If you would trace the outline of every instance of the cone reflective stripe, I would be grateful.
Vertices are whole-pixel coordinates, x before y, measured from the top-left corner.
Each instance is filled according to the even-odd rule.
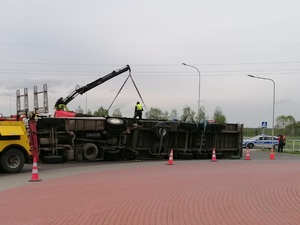
[[[251,160],[250,155],[249,147],[248,149],[247,147],[246,156],[244,159],[247,160]]]
[[[271,148],[270,159],[270,160],[274,160],[275,158],[274,152],[273,148]]]
[[[213,147],[212,156],[211,162],[217,162],[216,155],[215,147],[214,149]]]
[[[173,165],[173,151],[171,148],[168,162],[167,166],[168,165]]]
[[[38,168],[37,164],[37,160],[35,156],[34,159],[32,170],[32,175],[31,180],[28,181],[30,182],[34,182],[41,181],[41,179],[39,179]]]

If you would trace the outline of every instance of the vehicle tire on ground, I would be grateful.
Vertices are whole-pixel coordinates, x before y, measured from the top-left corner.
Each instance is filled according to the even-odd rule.
[[[274,144],[276,145],[273,145],[273,150],[278,150],[278,144]]]
[[[192,153],[178,152],[178,158],[181,159],[193,159],[194,157]]]
[[[115,150],[111,151],[105,151],[104,158],[105,161],[115,161],[119,160],[120,156],[120,150]]]
[[[198,152],[197,152],[193,153],[194,160],[195,159],[208,159],[208,153],[204,153],[200,152],[202,153]]]
[[[83,157],[85,160],[92,161],[96,159],[99,151],[98,152],[98,148],[95,144],[91,143],[87,143],[85,144],[84,144],[82,148],[83,152]]]
[[[247,143],[247,147],[250,149],[254,148],[254,144],[253,143],[249,143],[248,145]]]
[[[23,153],[19,149],[15,148],[11,148],[7,150],[1,155],[0,161],[1,169],[5,172],[10,173],[14,173],[18,172],[22,170],[25,164],[25,157]]]
[[[62,156],[58,156],[52,155],[54,156],[44,156],[43,158],[43,162],[47,164],[54,164],[65,163],[64,157]]]

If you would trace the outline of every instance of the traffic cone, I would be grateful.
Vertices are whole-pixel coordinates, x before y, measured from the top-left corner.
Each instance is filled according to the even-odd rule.
[[[173,165],[173,151],[171,148],[168,162],[167,166],[168,165]]]
[[[217,162],[216,153],[215,148],[213,148],[212,155],[211,163],[212,162]]]
[[[38,171],[37,160],[35,156],[34,159],[32,170],[32,175],[31,180],[28,181],[30,182],[34,182],[41,181],[41,179],[39,179]]]
[[[271,148],[270,159],[271,160],[275,160],[275,156],[273,148]]]
[[[247,148],[246,155],[247,156],[243,159],[247,160],[251,160],[249,148]]]

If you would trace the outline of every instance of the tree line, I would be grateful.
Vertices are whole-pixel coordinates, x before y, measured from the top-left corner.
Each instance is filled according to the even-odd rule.
[[[289,115],[281,115],[276,118],[274,128],[274,135],[277,136],[280,134],[284,134],[285,136],[292,137],[299,137],[300,135],[300,121],[296,121],[296,120],[293,116]],[[263,129],[259,127],[257,128],[244,128],[244,136],[248,136],[249,137],[259,135],[264,131],[265,134],[271,135],[272,133],[272,128],[264,129]]]
[[[144,114],[144,118],[148,119],[159,120],[178,120],[184,122],[204,122],[204,120],[208,120],[209,116],[205,112],[205,107],[201,106],[199,110],[199,114],[192,110],[190,106],[184,106],[180,115],[176,109],[171,110],[171,112],[161,110],[160,108],[152,107]],[[274,130],[275,130],[275,135],[282,134],[292,137],[300,136],[300,121],[296,121],[294,117],[290,115],[281,115],[276,118]],[[122,117],[122,111],[118,108],[113,111],[112,114],[109,114],[108,110],[101,106],[100,108],[92,113],[91,110],[88,110],[87,115],[94,116],[105,117],[109,116],[116,117]],[[252,128],[244,128],[244,135],[249,137],[259,135],[263,133],[270,135],[272,134],[272,128],[264,129],[260,128],[262,127]],[[212,119],[217,123],[226,123],[226,117],[223,112],[219,105],[215,110]],[[84,114],[84,111],[80,105],[76,110],[76,113]]]
[[[205,107],[201,106],[198,112],[193,111],[190,106],[184,106],[181,114],[178,113],[176,109],[171,110],[171,112],[161,110],[160,108],[152,107],[144,114],[144,118],[148,119],[159,120],[179,120],[183,122],[202,122],[210,118],[205,112]],[[122,117],[122,113],[120,109],[118,108],[114,110],[112,114],[109,114],[108,110],[101,106],[100,108],[92,113],[90,109],[87,111],[86,115],[104,117],[110,116],[115,117]],[[226,123],[226,116],[224,115],[220,106],[218,106],[215,110],[213,116],[213,120],[217,123]],[[85,113],[84,112],[84,111],[80,105],[76,110],[75,112],[81,114]]]

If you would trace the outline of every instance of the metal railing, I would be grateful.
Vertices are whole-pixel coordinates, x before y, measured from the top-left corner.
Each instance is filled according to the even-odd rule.
[[[285,149],[288,150],[296,151],[300,151],[300,140],[298,139],[288,139],[287,138],[286,143]]]

